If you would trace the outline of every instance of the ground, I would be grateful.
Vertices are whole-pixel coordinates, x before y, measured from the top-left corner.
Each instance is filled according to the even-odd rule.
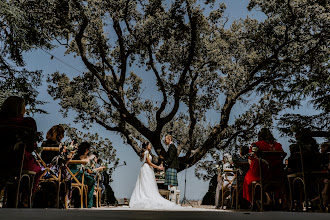
[[[0,220],[8,220],[12,219],[23,220],[31,219],[36,220],[64,220],[68,219],[73,220],[97,220],[108,219],[106,220],[115,219],[113,220],[122,219],[168,219],[173,220],[177,219],[182,220],[199,220],[203,219],[212,220],[218,220],[222,219],[231,220],[282,220],[286,219],[295,220],[303,220],[307,219],[328,220],[330,219],[330,213],[324,213],[280,212],[259,212],[237,211],[231,211],[207,208],[187,208],[180,211],[172,210],[133,210],[126,207],[101,207],[103,208],[81,209],[70,209],[66,210],[60,209],[0,209]]]

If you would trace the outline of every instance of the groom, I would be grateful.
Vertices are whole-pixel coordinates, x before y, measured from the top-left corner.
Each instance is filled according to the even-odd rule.
[[[164,185],[169,185],[170,187],[177,186],[178,186],[177,175],[177,171],[179,168],[179,163],[177,149],[173,142],[172,141],[172,136],[168,134],[165,138],[165,144],[169,146],[166,156],[164,159],[164,165],[166,169],[165,176],[165,181]]]

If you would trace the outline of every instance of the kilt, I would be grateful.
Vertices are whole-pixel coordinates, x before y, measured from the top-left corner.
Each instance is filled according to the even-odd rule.
[[[164,185],[169,185],[178,186],[177,174],[177,170],[173,168],[168,168],[166,171],[165,176],[165,180]]]

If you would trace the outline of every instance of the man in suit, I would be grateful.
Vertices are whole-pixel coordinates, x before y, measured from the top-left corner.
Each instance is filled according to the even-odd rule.
[[[177,175],[177,171],[179,168],[179,163],[177,149],[172,140],[173,140],[172,136],[170,135],[166,135],[165,140],[165,144],[169,146],[164,162],[164,165],[166,169],[165,176],[165,181],[164,185],[167,185],[171,187],[176,186],[178,186]]]

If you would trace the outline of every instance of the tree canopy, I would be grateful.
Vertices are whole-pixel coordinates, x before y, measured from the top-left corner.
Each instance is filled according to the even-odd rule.
[[[29,19],[27,15],[28,12],[23,9],[13,1],[1,0],[0,3],[0,80],[0,90],[2,91],[0,95],[0,102],[1,104],[8,95],[18,95],[24,97],[27,103],[30,104],[30,111],[35,112],[45,112],[40,109],[36,109],[36,105],[44,103],[36,99],[38,93],[37,88],[41,83],[41,70],[30,71],[24,68],[25,64],[23,57],[23,52],[30,51],[36,47],[51,48],[51,44],[49,44],[49,40],[43,34],[34,24],[34,22]]]
[[[301,78],[320,75],[328,76],[329,40],[329,5],[327,0],[320,1],[312,0],[250,0],[248,10],[258,10],[265,15],[265,20],[259,20],[248,17],[234,21],[228,28],[224,15],[225,5],[212,1],[180,0],[165,1],[127,0],[89,1],[78,0],[58,1],[37,0],[17,2],[16,6],[27,13],[28,19],[50,39],[67,48],[67,53],[72,53],[81,58],[87,70],[84,74],[71,78],[65,73],[54,73],[48,80],[51,84],[48,91],[55,100],[59,100],[64,116],[70,109],[77,113],[75,121],[83,123],[86,128],[96,123],[113,132],[119,133],[125,142],[132,146],[136,153],[141,153],[140,142],[146,140],[150,141],[158,154],[165,155],[165,149],[161,141],[164,134],[171,133],[185,153],[180,159],[181,164],[194,165],[209,153],[212,157],[217,150],[242,145],[251,140],[260,126],[272,126],[274,117],[284,108],[299,104],[300,100],[288,95],[294,91],[291,85]],[[243,106],[245,112],[239,115],[234,115],[234,107],[238,105]],[[202,7],[209,7],[211,11],[207,15]],[[207,114],[212,114],[212,120],[208,119]],[[147,86],[148,94],[143,93]]]

